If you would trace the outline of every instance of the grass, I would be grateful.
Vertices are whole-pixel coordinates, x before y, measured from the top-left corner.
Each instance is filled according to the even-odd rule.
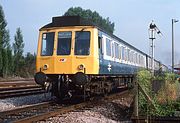
[[[140,70],[137,74],[137,80],[138,82],[145,91],[151,98],[153,101],[155,105],[155,108],[152,108],[152,107],[146,99],[142,93],[139,93],[139,102],[140,114],[144,114],[154,116],[173,116],[175,111],[178,110],[179,110],[180,102],[179,96],[180,90],[179,86],[180,87],[179,83],[176,78],[176,75],[173,73],[167,73],[159,75],[153,76],[151,74],[148,70]],[[152,92],[152,81],[162,82],[162,83],[159,89],[156,93]]]

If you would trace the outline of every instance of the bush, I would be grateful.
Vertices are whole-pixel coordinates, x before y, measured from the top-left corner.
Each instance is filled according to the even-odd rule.
[[[152,77],[150,72],[147,70],[140,70],[137,74],[137,79],[138,83],[142,86],[143,89],[145,89],[145,91],[149,93],[151,89],[151,81]]]
[[[167,73],[155,76],[156,77],[151,76],[151,74],[149,71],[145,70],[142,70],[137,73],[137,78],[138,82],[145,92],[151,97],[152,101],[153,104],[155,108],[152,108],[152,104],[150,104],[142,93],[139,93],[139,102],[140,114],[144,114],[148,115],[149,114],[153,116],[173,116],[175,111],[178,110],[179,110],[180,103],[179,94],[179,83],[177,79],[176,78],[176,74],[172,73]],[[156,82],[160,82],[164,83],[159,85],[161,85],[159,90],[155,93],[152,92],[153,88],[152,89],[152,84],[155,80]]]

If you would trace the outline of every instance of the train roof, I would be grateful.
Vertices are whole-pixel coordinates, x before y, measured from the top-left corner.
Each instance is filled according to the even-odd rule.
[[[76,26],[97,26],[97,25],[88,20],[85,19],[80,17],[81,16],[60,16],[58,17],[53,17],[52,19],[52,23],[50,23],[42,27],[40,30],[48,28],[57,27],[61,27]]]
[[[116,36],[110,33],[109,33],[101,27],[98,25],[94,23],[93,22],[86,19],[82,18],[79,16],[61,16],[57,17],[53,17],[52,19],[52,22],[44,26],[39,30],[41,30],[49,28],[57,27],[61,27],[76,26],[94,26],[96,27],[101,31],[115,39],[123,43],[131,48],[135,49],[136,50],[145,55],[146,55],[146,54],[133,46],[123,40]]]
[[[41,30],[49,28],[57,27],[61,27],[76,26],[93,26],[97,28],[104,33],[121,42],[133,49],[145,55],[146,55],[151,58],[150,56],[138,49],[131,45],[125,41],[114,35],[110,33],[109,33],[101,27],[98,25],[89,20],[82,18],[79,16],[60,16],[56,17],[52,17],[52,22],[46,25],[39,29]],[[154,60],[158,62],[160,61]]]

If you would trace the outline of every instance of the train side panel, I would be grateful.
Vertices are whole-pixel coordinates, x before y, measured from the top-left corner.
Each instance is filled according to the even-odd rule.
[[[146,68],[146,56],[144,55],[127,45],[122,43],[122,42],[112,38],[112,37],[104,33],[100,32],[99,32],[102,39],[101,42],[102,40],[102,53],[100,53],[100,67],[99,74],[106,74],[110,75],[115,74],[113,75],[128,74],[135,74],[139,68]]]

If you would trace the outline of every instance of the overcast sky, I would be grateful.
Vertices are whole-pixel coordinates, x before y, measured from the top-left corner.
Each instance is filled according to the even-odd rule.
[[[149,43],[148,30],[150,22],[153,20],[164,35],[161,37],[157,36],[155,43],[155,58],[159,60],[168,65],[171,65],[171,19],[173,18],[180,19],[180,0],[106,0],[45,0],[0,0],[0,5],[2,6],[5,13],[5,17],[8,23],[8,27],[10,31],[11,37],[11,41],[13,41],[17,26],[21,28],[23,32],[25,47],[24,51],[33,53],[36,52],[37,48],[38,32],[39,28],[48,23],[51,22],[51,18],[54,16],[60,16],[64,14],[70,7],[77,7],[79,6],[85,9],[91,9],[92,11],[96,11],[105,18],[108,17],[115,23],[115,35],[136,47],[149,55]],[[175,63],[180,63],[180,22],[174,24],[175,30]]]

